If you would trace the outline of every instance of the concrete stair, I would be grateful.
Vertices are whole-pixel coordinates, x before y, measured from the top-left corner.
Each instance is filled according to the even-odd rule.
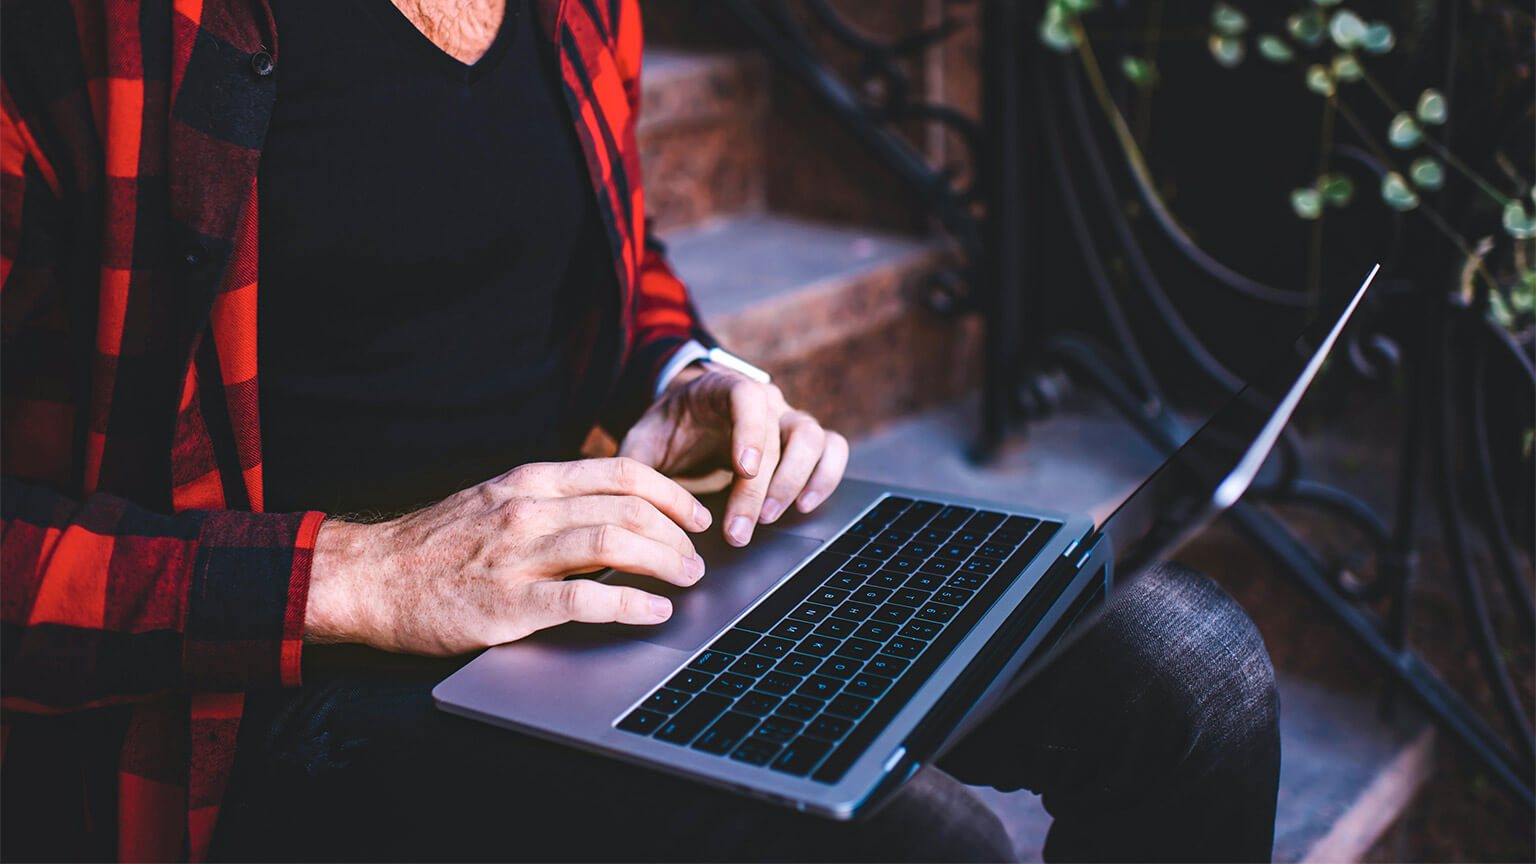
[[[979,377],[979,322],[972,318],[945,319],[930,312],[917,300],[922,283],[949,262],[943,247],[927,240],[802,219],[769,211],[764,130],[772,118],[767,70],[761,58],[748,55],[651,49],[644,68],[639,138],[649,211],[679,275],[688,283],[707,325],[728,349],[769,370],[794,404],[818,415],[828,426],[853,436],[897,418],[950,399],[974,387]]]

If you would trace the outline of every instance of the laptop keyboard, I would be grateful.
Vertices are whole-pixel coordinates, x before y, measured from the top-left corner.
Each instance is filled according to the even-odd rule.
[[[887,496],[617,724],[619,729],[753,765],[829,783],[836,783],[1014,578],[1035,558],[1061,524],[934,502]]]

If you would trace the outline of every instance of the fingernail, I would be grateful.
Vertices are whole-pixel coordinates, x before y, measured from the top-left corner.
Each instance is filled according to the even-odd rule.
[[[705,571],[705,564],[701,558],[695,552],[693,557],[685,562],[685,572],[692,582],[696,582],[702,577]]]
[[[701,528],[707,528],[711,522],[712,518],[707,508],[695,501],[694,516],[695,523],[701,526]]]
[[[744,516],[737,516],[731,521],[728,533],[729,538],[735,545],[740,546],[746,545],[751,538],[752,530],[752,520]]]
[[[756,476],[761,464],[761,454],[758,449],[749,447],[744,450],[740,460],[742,471],[749,476]]]
[[[765,501],[761,514],[761,521],[765,523],[770,523],[774,521],[782,514],[784,507],[782,503],[775,499],[770,498]]]
[[[672,609],[671,603],[667,599],[657,596],[650,597],[650,606],[653,616],[660,620],[665,620],[670,617]]]
[[[807,492],[799,499],[799,507],[802,512],[808,512],[814,509],[821,502],[822,498],[819,493],[813,491]]]

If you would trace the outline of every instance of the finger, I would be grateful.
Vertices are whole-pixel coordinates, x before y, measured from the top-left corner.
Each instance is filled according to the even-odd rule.
[[[781,418],[785,441],[780,459],[769,486],[761,515],[761,522],[771,523],[777,520],[802,491],[819,461],[827,435],[818,422],[803,412],[792,412]]]
[[[668,620],[672,611],[672,604],[665,598],[629,586],[613,586],[587,579],[549,582],[534,586],[533,616],[539,629],[568,621],[591,623],[656,624]]]
[[[616,525],[634,533],[669,546],[688,559],[697,557],[696,548],[685,531],[648,501],[637,496],[592,495],[573,498],[556,499],[546,505],[550,508],[551,533],[557,533],[574,528],[607,525]]]
[[[631,458],[614,457],[529,466],[540,470],[530,478],[532,485],[539,487],[552,497],[575,497],[591,495],[631,495],[644,499],[680,526],[691,531],[701,531],[709,527],[711,520],[708,510],[689,492],[651,467]]]
[[[737,472],[741,477],[754,478],[765,471],[764,461],[770,446],[776,447],[778,438],[775,419],[771,414],[770,395],[767,387],[749,380],[742,379],[733,384],[729,392],[732,426],[732,458]],[[766,470],[771,471],[771,465]]]
[[[728,542],[736,546],[744,546],[750,541],[767,496],[767,492],[779,462],[779,437],[775,434],[765,443],[761,461],[761,471],[754,477],[739,477],[733,484],[725,511],[725,535]]]
[[[554,575],[563,576],[588,572],[606,567],[626,572],[649,576],[680,586],[692,585],[703,575],[704,562],[696,556],[689,559],[671,546],[612,524],[603,524],[572,529],[544,539],[540,552],[543,562]]]
[[[849,446],[847,440],[841,434],[834,432],[827,432],[820,460],[797,501],[797,507],[803,514],[813,510],[830,496],[842,479],[849,459]]]

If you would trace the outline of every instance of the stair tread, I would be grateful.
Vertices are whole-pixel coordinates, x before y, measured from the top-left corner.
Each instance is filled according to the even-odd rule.
[[[737,315],[758,306],[837,285],[862,274],[917,265],[936,256],[938,248],[929,241],[810,222],[768,214],[747,214],[724,218],[668,233],[665,237],[669,257],[680,277],[687,283],[706,322]]]
[[[1159,461],[1158,454],[1099,397],[1077,390],[1052,415],[1031,424],[1029,439],[1018,439],[1003,448],[988,466],[976,466],[964,455],[980,413],[974,396],[898,421],[853,443],[848,475],[969,496],[1039,504],[1066,511],[1089,512],[1101,517],[1126,496]],[[1433,770],[1433,731],[1421,714],[1405,703],[1399,705],[1395,723],[1380,720],[1375,690],[1342,690],[1282,672],[1278,676],[1281,699],[1282,764],[1274,850],[1275,861],[1359,860],[1382,830],[1392,823]],[[977,789],[978,794],[999,813],[1022,860],[1039,860],[1050,818],[1032,793]]]

